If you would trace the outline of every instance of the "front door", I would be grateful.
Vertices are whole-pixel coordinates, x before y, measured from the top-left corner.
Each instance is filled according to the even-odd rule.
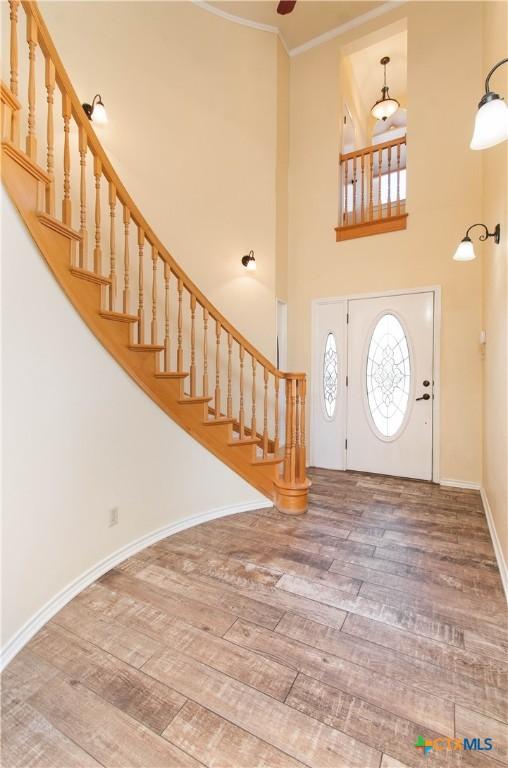
[[[429,291],[372,298],[352,299],[348,301],[348,344],[347,435],[346,468],[355,470],[428,480],[432,480],[433,411],[434,293]]]

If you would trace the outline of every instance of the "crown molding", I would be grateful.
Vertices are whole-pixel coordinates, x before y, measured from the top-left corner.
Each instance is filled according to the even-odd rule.
[[[290,57],[294,57],[324,43],[349,31],[373,19],[383,15],[405,4],[409,0],[389,0],[381,6],[354,18],[349,21],[298,46],[289,50]]]
[[[376,18],[405,4],[409,0],[389,0],[382,5],[353,19],[290,50],[278,26],[263,24],[227,12],[203,0],[191,0],[193,4],[212,14],[222,18],[247,27],[276,34],[290,57],[294,57],[363,24],[372,19]]]

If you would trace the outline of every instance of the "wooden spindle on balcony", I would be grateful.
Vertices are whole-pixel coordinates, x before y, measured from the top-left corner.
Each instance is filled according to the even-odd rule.
[[[279,449],[279,378],[276,374],[274,377],[275,400],[274,411],[274,454],[276,454]]]
[[[267,458],[266,457],[268,453],[268,380],[269,376],[267,367],[264,365],[264,390],[263,413],[263,457]]]
[[[348,170],[349,162],[347,159],[344,164],[344,209],[343,218],[344,224],[348,224]]]
[[[179,276],[178,281],[178,298],[177,343],[177,372],[183,372],[183,307],[182,303],[183,295],[183,280]]]
[[[18,23],[18,12],[19,0],[9,0],[10,12],[10,90],[16,99],[18,95],[18,31],[17,27]],[[12,139],[17,147],[19,144],[19,111],[14,109],[12,117]]]
[[[88,235],[86,221],[86,191],[87,187],[86,180],[86,165],[87,143],[87,136],[84,127],[80,125],[79,130],[79,144],[80,166],[80,226],[79,231],[81,238],[79,244],[79,267],[83,269],[87,269],[88,247]]]
[[[138,317],[138,344],[144,344],[144,328],[145,324],[144,307],[144,247],[145,233],[141,226],[138,225],[138,309],[137,313]]]
[[[387,210],[387,214],[389,218],[392,212],[391,193],[391,152],[392,148],[388,146],[387,151]]]
[[[397,210],[397,215],[400,215],[401,209],[400,181],[400,172],[401,146],[400,142],[397,146]]]
[[[365,220],[365,211],[364,192],[365,170],[365,157],[362,153],[361,158],[361,183],[360,206],[360,220],[363,221]]]
[[[95,245],[93,255],[93,269],[96,274],[101,274],[102,270],[102,257],[101,234],[101,187],[102,165],[100,158],[95,155],[94,160],[95,196]]]
[[[164,261],[164,292],[165,296],[164,309],[164,371],[170,371],[170,279],[171,271],[168,262]]]
[[[233,412],[232,403],[232,351],[233,339],[232,334],[228,331],[228,358],[227,373],[228,377],[227,382],[227,409],[226,413],[228,418],[232,418],[232,410]]]
[[[382,149],[378,149],[378,202],[377,217],[378,219],[382,218],[382,212],[383,214],[382,205],[382,161],[383,163],[382,154]]]
[[[239,434],[241,440],[245,435],[245,424],[244,401],[244,347],[240,342],[239,351],[240,366],[239,389]]]
[[[114,183],[110,181],[109,186],[110,225],[110,279],[111,281],[109,295],[109,307],[110,311],[115,311],[116,306],[117,288],[116,259],[116,231],[115,226],[116,204],[116,189]]]
[[[357,159],[354,155],[353,162],[353,167],[352,190],[352,216],[353,224],[355,224],[357,219]]]
[[[151,344],[156,346],[158,339],[157,314],[157,297],[158,299],[157,272],[159,255],[156,246],[152,244],[152,308],[151,331]]]
[[[205,307],[203,307],[203,324],[204,328],[203,333],[203,396],[207,398],[209,389],[208,374],[208,328],[209,310]]]
[[[252,366],[252,393],[251,416],[251,436],[255,437],[257,432],[256,415],[256,360],[254,356],[251,356]]]
[[[70,129],[71,107],[71,100],[69,94],[62,93],[62,112],[64,123],[64,141],[63,164],[63,190],[64,192],[62,204],[62,220],[64,224],[71,226],[72,212],[72,208],[70,196],[70,141],[69,137]]]
[[[369,154],[369,221],[373,221],[373,188],[374,166],[374,155],[371,151]]]
[[[193,398],[196,394],[196,365],[195,346],[196,342],[195,327],[196,299],[195,295],[191,292],[190,297],[191,323],[191,344],[190,367],[190,393]]]
[[[37,34],[37,26],[34,18],[31,14],[27,14],[27,41],[29,49],[28,99],[28,131],[26,141],[26,153],[33,160],[37,159],[36,115],[36,51],[38,39]]]
[[[130,210],[127,205],[124,205],[123,212],[124,234],[124,278],[123,301],[123,312],[127,314],[130,312],[130,259],[129,238],[130,216]]]
[[[55,68],[51,58],[47,56],[45,62],[45,83],[47,94],[47,172],[50,179],[49,183],[46,188],[46,212],[54,217],[55,209],[54,167],[54,112]]]
[[[221,329],[220,321],[216,320],[216,355],[215,378],[215,417],[219,418],[220,414],[221,402],[220,377],[220,355]]]

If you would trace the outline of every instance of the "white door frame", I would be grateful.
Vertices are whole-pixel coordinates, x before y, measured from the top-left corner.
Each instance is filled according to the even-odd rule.
[[[311,397],[311,412],[310,447],[309,453],[311,466],[314,464],[316,421],[315,403],[316,399],[314,390],[319,372],[319,364],[316,358],[314,347],[318,309],[319,305],[346,301],[357,299],[380,298],[405,294],[412,294],[433,292],[434,298],[434,327],[433,350],[434,385],[433,411],[432,458],[432,482],[440,483],[440,434],[441,430],[440,411],[441,388],[440,379],[441,306],[441,285],[423,287],[350,294],[341,296],[316,299],[311,301],[311,379],[310,383]],[[347,427],[347,396],[345,397],[342,416],[346,430]],[[346,466],[345,445],[343,466]],[[348,338],[346,333],[346,360]]]

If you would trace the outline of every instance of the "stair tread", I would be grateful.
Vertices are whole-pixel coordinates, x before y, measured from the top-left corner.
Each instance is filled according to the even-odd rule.
[[[278,453],[276,454],[270,454],[266,457],[257,457],[250,462],[255,465],[266,465],[282,463],[285,457],[283,453]]]
[[[155,375],[156,378],[169,379],[177,379],[181,378],[182,379],[189,376],[189,372],[167,371],[169,372],[157,372]]]
[[[138,322],[138,316],[124,313],[105,310],[101,310],[99,314],[105,319],[109,319],[114,321],[123,322]]]
[[[209,402],[214,398],[206,396],[195,396],[191,397],[190,395],[185,395],[184,397],[178,400],[178,404],[194,404],[205,403]]]
[[[233,418],[225,417],[220,417],[216,419],[208,419],[203,421],[203,425],[206,426],[211,426],[223,424],[231,424],[235,423]]]
[[[133,351],[161,351],[165,348],[160,345],[142,344],[129,344],[129,349]],[[137,316],[135,319],[138,320]]]
[[[99,275],[94,272],[78,267],[71,267],[70,270],[74,276],[88,281],[94,283],[106,285],[111,285],[111,279],[105,276]]]
[[[263,441],[259,438],[246,437],[242,438],[234,439],[228,442],[228,446],[258,445]]]

